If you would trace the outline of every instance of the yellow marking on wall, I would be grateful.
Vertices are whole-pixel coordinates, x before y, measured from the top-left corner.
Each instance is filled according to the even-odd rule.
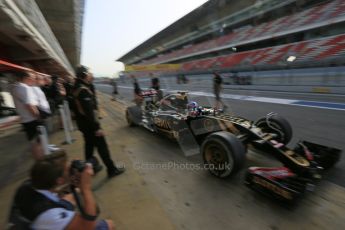
[[[314,87],[313,89],[312,87],[312,92],[317,93],[330,93],[331,92],[330,88],[324,87]]]
[[[157,71],[164,70],[177,70],[181,68],[181,65],[179,64],[159,64],[155,65],[126,65],[125,67],[125,71],[128,72],[146,71]]]

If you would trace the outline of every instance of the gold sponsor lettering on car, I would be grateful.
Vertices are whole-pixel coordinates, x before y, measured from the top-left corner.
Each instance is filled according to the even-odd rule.
[[[170,129],[171,126],[170,125],[169,121],[159,118],[154,118],[154,121],[155,125],[156,125],[161,128],[166,129]]]
[[[262,186],[279,195],[287,199],[292,200],[292,196],[291,193],[283,189],[278,186],[267,181],[259,177],[255,176],[253,178],[253,182]]]

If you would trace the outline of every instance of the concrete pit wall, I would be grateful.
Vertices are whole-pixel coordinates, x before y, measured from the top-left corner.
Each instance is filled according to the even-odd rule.
[[[315,93],[338,94],[345,95],[345,67],[330,67],[326,68],[318,68],[298,69],[282,70],[260,71],[240,72],[236,73],[226,72],[220,73],[223,77],[224,85],[224,89],[238,89],[251,90],[274,91],[292,92]],[[212,74],[187,75],[186,76],[189,80],[189,84],[199,85],[200,89],[212,87]],[[176,84],[177,80],[176,75],[171,76],[161,76],[161,88],[168,88],[172,84]],[[148,78],[141,78],[139,79],[141,87],[148,87],[150,82]],[[189,86],[181,84],[181,90]]]

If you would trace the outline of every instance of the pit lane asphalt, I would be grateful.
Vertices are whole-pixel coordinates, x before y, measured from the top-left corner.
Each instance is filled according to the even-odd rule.
[[[105,109],[108,115],[113,118],[113,125],[117,127],[115,131],[117,137],[111,141],[117,144],[131,159],[133,168],[143,177],[145,184],[160,203],[162,207],[177,228],[190,230],[203,229],[244,229],[248,230],[275,229],[344,229],[343,214],[345,210],[345,189],[330,182],[322,181],[317,185],[315,193],[308,193],[305,198],[301,200],[297,206],[288,208],[268,198],[249,190],[243,183],[245,168],[240,172],[234,177],[223,180],[214,177],[204,170],[188,170],[186,165],[197,165],[202,163],[202,158],[198,155],[186,158],[176,143],[139,127],[127,127],[124,116],[125,106],[121,105],[124,98],[120,98],[121,103],[115,102],[106,103]],[[252,165],[263,166],[277,165],[274,161],[264,156],[253,153],[248,153],[246,166]],[[176,165],[171,168],[165,166],[172,162]],[[123,97],[124,92],[119,90]]]
[[[256,120],[261,117],[265,116],[269,112],[276,112],[287,119],[290,123],[293,129],[293,138],[288,147],[293,147],[300,140],[304,140],[340,149],[344,152],[339,163],[324,175],[324,179],[332,182],[340,186],[345,187],[345,136],[345,126],[344,111],[340,111],[325,109],[284,105],[268,103],[228,99],[223,100],[229,107],[228,112],[252,120]],[[313,94],[309,95],[299,94],[294,98],[294,93],[284,93],[284,98],[287,98],[307,100],[335,102],[341,102],[344,100],[342,96],[336,95],[319,95]],[[128,103],[133,97],[133,89],[127,88],[130,84],[125,87],[118,87],[120,97]],[[191,99],[198,102],[201,105],[213,105],[214,101],[214,97],[198,96],[191,95]],[[110,85],[97,84],[97,89],[104,93],[111,94],[112,88]],[[278,97],[276,93],[268,92],[261,92],[260,96],[270,97],[274,98]],[[169,89],[174,90],[182,86],[172,85]],[[243,96],[246,93],[242,90],[241,92]],[[248,92],[249,95],[254,92]]]
[[[184,163],[195,164],[202,163],[200,156],[185,157],[177,144],[141,128],[128,128],[124,116],[124,106],[120,103],[110,101],[109,95],[105,100],[101,94],[100,105],[106,114],[102,122],[108,136],[107,140],[117,163],[125,163],[128,171],[122,176],[105,183],[103,179],[105,172],[97,177],[95,189],[102,208],[102,216],[108,216],[114,219],[119,229],[169,229],[164,225],[156,225],[152,228],[153,217],[160,209],[163,216],[167,216],[177,229],[200,230],[207,229],[239,229],[254,230],[269,229],[273,230],[296,229],[344,229],[345,197],[345,189],[327,181],[321,181],[314,193],[310,193],[299,203],[297,207],[287,208],[246,188],[243,183],[243,171],[232,178],[221,180],[214,177],[204,170],[187,170],[182,167],[173,169],[158,169],[152,168],[146,163],[157,164],[172,162],[183,165]],[[19,159],[25,162],[16,169],[12,167],[12,171],[18,170],[25,174],[23,166],[27,167],[31,164],[20,156],[19,152],[13,150],[28,145],[22,132],[11,138],[6,149],[12,149],[0,155],[11,155],[11,159]],[[267,166],[276,163],[260,155],[251,152],[248,156],[247,165]],[[162,210],[155,204],[156,212],[147,204],[152,203],[151,195],[146,193],[142,196],[132,178],[135,177],[136,172],[141,176],[137,180],[140,185],[149,189],[151,194],[158,200]],[[72,158],[82,153],[82,140],[80,134],[76,132],[77,141],[73,144],[65,147],[68,153],[72,153]],[[2,211],[7,213],[9,200],[13,194],[7,192],[15,189],[2,189],[8,195],[3,200]],[[119,90],[123,98],[127,93],[127,99],[132,98],[132,90]],[[61,131],[52,143],[59,143],[64,139]],[[151,228],[146,228],[139,223],[150,223]],[[23,145],[19,142],[19,138],[23,139]],[[237,103],[230,99],[229,103]],[[18,184],[11,186],[16,189]],[[204,97],[204,103],[208,102]],[[26,158],[30,159],[28,153]]]

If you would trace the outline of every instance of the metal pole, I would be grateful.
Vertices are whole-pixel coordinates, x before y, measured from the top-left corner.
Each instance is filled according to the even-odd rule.
[[[44,155],[48,155],[50,154],[48,137],[46,129],[44,126],[38,126],[37,128],[38,130],[40,141],[41,144],[43,149]]]
[[[71,118],[71,114],[68,101],[64,100],[64,104],[65,114],[66,114],[69,127],[69,131],[72,131],[70,132],[74,131],[74,128],[73,123]]]
[[[59,111],[62,119],[63,125],[65,136],[65,140],[64,144],[70,144],[72,143],[72,139],[70,134],[68,126],[67,121],[66,115],[64,110],[63,105],[59,105]]]

